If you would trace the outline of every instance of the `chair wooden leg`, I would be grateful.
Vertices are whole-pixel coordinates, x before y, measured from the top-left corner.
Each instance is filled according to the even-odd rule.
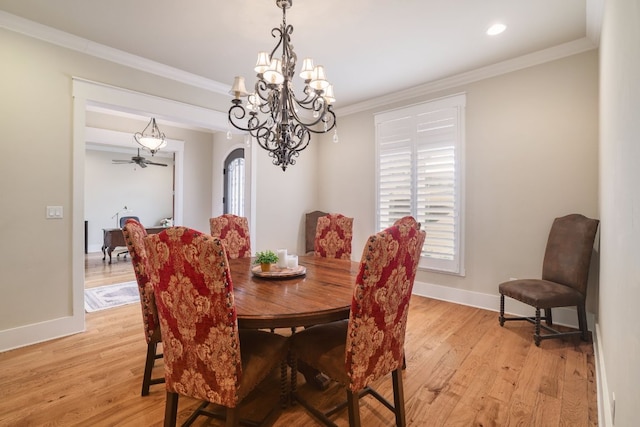
[[[392,376],[394,397],[394,409],[396,421],[396,426],[401,427],[406,426],[406,418],[404,402],[404,393],[403,386],[402,369],[397,369],[392,372]]]
[[[578,319],[579,323],[579,327],[581,331],[581,337],[583,341],[588,341],[589,339],[588,333],[588,329],[586,317],[586,308],[584,303],[577,306]]]
[[[166,396],[166,400],[164,422],[164,427],[175,427],[176,425],[177,414],[178,404],[178,400],[179,394],[167,391]]]
[[[281,390],[280,393],[281,407],[286,408],[288,404],[289,398],[287,391],[288,391],[287,382],[288,377],[287,372],[288,366],[287,362],[283,360],[280,366],[280,386]],[[293,371],[292,374],[293,376]]]
[[[351,390],[347,389],[347,402],[349,418],[349,427],[361,427],[360,415],[359,408],[359,393],[353,393]]]
[[[157,342],[152,339],[148,342],[146,358],[144,373],[143,376],[143,380],[141,396],[148,396],[151,383],[151,377],[153,369],[155,362],[155,357],[157,349]]]
[[[499,320],[501,328],[503,325],[504,327],[505,320],[504,316],[505,302],[505,297],[502,293],[500,296],[500,311]]]
[[[535,330],[534,337],[535,345],[539,347],[541,342],[540,327],[541,318],[540,317],[540,309],[536,307],[535,312]]]
[[[152,374],[156,359],[161,359],[163,355],[157,353],[158,349],[158,344],[161,340],[160,330],[156,329],[149,342],[147,348],[147,352],[144,372],[143,377],[141,396],[146,396],[149,394],[150,386],[156,384],[160,384],[165,382],[164,376],[152,378]]]
[[[551,327],[553,326],[552,313],[552,309],[550,308],[546,308],[545,310],[544,308],[545,317],[545,321],[547,325]]]
[[[290,351],[288,355],[289,361],[289,366],[291,367],[290,388],[289,393],[290,391],[290,396],[289,401],[292,406],[296,404],[296,399],[294,398],[296,394],[297,382],[297,375],[298,369],[297,362],[297,358],[294,353]]]
[[[237,406],[233,408],[227,408],[226,411],[226,417],[225,426],[228,427],[238,427],[240,424],[240,416],[239,411]]]

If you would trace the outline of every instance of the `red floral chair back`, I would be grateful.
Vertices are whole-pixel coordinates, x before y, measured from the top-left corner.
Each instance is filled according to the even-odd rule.
[[[248,221],[246,217],[241,217],[230,214],[225,214],[221,216],[210,218],[210,227],[211,235],[220,239],[225,246],[229,259],[234,259],[238,258],[251,257],[251,248]]]
[[[340,214],[328,214],[318,218],[315,238],[314,251],[314,255],[328,258],[351,259],[353,219]]]
[[[124,238],[131,258],[139,290],[145,336],[148,345],[158,326],[158,318],[154,295],[153,287],[149,281],[149,273],[148,258],[144,242],[147,235],[146,229],[135,219],[130,218],[125,223],[123,229]]]
[[[151,280],[154,285],[162,336],[167,391],[196,398],[229,407],[235,407],[238,402],[237,386],[242,375],[240,346],[232,284],[225,248],[218,239],[185,227],[173,227],[147,238],[146,242],[151,270]]]
[[[354,292],[348,326],[346,352],[346,365],[350,380],[349,388],[354,392],[362,389],[376,379],[403,366],[404,344],[409,302],[420,256],[426,233],[420,230],[420,225],[412,218],[405,220],[370,237],[363,254]]]

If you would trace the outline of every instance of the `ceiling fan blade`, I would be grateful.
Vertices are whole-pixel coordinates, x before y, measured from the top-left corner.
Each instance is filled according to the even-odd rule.
[[[134,163],[133,161],[129,160],[119,160],[113,159],[112,162],[114,164],[127,164]]]
[[[146,164],[151,165],[161,166],[165,167],[168,165],[163,163],[158,163],[149,161],[145,161]]]
[[[146,168],[147,166],[146,162],[142,161],[138,162],[135,162],[142,168]]]

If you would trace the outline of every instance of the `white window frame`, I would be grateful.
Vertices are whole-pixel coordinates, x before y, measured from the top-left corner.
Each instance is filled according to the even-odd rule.
[[[375,114],[376,154],[376,215],[375,220],[376,228],[380,230],[391,224],[400,211],[407,215],[411,215],[419,220],[427,215],[427,210],[419,212],[417,192],[425,186],[418,186],[418,163],[419,159],[418,148],[432,147],[436,149],[449,148],[448,152],[453,158],[453,205],[449,218],[453,220],[452,237],[445,240],[452,246],[452,253],[445,256],[441,254],[431,254],[426,250],[430,237],[435,234],[435,228],[422,221],[422,229],[426,230],[427,236],[418,268],[449,274],[464,275],[464,163],[465,141],[465,116],[466,94],[459,94],[422,103]],[[411,180],[400,185],[409,197],[406,207],[394,207],[395,215],[381,206],[381,184],[391,184],[391,179],[385,182],[381,181],[381,145],[387,141],[386,154],[392,151],[390,141],[407,164],[407,172]],[[442,141],[419,141],[418,131],[421,123],[420,117],[443,114],[453,131],[447,138],[444,147]],[[402,136],[394,136],[388,130],[393,128],[394,122],[401,124]],[[384,212],[385,218],[381,218]],[[427,195],[422,193],[423,198]]]

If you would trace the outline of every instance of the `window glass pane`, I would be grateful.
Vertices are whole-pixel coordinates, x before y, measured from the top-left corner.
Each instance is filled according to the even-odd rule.
[[[230,162],[227,169],[228,179],[228,186],[227,190],[228,198],[228,207],[229,213],[239,216],[244,216],[244,158],[237,158]]]

